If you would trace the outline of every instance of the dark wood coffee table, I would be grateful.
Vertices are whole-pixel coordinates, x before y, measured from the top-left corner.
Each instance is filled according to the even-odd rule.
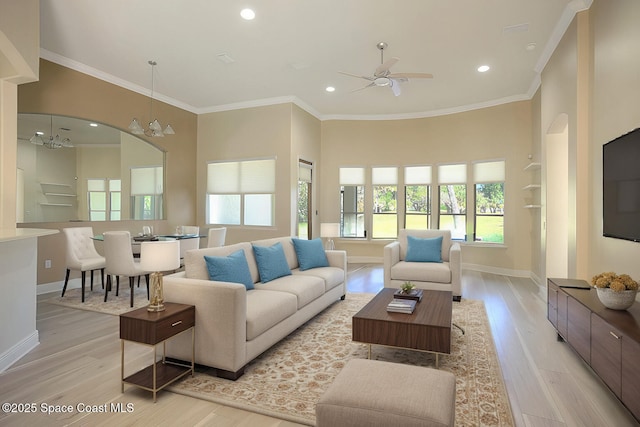
[[[371,358],[371,344],[380,345],[436,353],[436,368],[439,363],[438,357],[441,353],[450,355],[451,347],[452,309],[452,291],[442,291],[424,290],[423,297],[412,314],[387,312],[386,307],[391,300],[396,289],[390,288],[385,288],[357,313],[352,317],[352,337],[353,341],[369,344],[369,358]]]

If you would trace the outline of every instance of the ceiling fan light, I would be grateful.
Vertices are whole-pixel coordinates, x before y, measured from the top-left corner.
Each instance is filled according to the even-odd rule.
[[[171,125],[169,124],[168,123],[163,132],[166,135],[174,135],[175,133],[175,132]]]
[[[390,79],[386,77],[379,77],[374,80],[375,85],[381,87],[390,85],[391,83]]]

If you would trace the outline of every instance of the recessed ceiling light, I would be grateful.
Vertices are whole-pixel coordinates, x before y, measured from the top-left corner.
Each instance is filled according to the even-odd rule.
[[[491,68],[487,65],[483,65],[479,67],[478,67],[477,71],[482,73],[486,72]]]
[[[92,127],[98,127],[98,124],[96,123],[90,123],[89,126]]]
[[[536,43],[532,43],[534,42],[530,43],[526,45],[526,49],[527,51],[531,51],[535,50],[536,46],[537,46]]]
[[[255,13],[252,9],[246,8],[240,12],[241,17],[246,20],[253,20],[255,17]]]
[[[335,91],[335,87],[331,86],[327,86],[325,90],[328,92],[333,92]]]

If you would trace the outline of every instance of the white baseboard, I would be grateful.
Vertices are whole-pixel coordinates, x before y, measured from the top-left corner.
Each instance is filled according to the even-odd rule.
[[[39,285],[36,288],[36,294],[39,295],[54,292],[61,292],[65,281],[58,281]],[[81,278],[76,278],[74,279],[70,279],[67,286],[67,290],[77,288],[81,288]],[[90,286],[89,283],[84,286]],[[99,282],[98,281],[98,286],[101,286]],[[96,284],[94,281],[94,287]]]
[[[367,264],[382,264],[383,262],[383,258],[379,257],[359,256],[355,256],[349,257],[348,255],[347,260],[348,263]]]
[[[39,344],[39,334],[37,330],[35,331],[19,343],[12,347],[0,356],[0,372],[3,372],[33,349]]]
[[[463,269],[471,270],[489,273],[506,276],[517,277],[532,278],[532,272],[525,270],[517,270],[481,265],[475,264],[463,263],[462,266]]]

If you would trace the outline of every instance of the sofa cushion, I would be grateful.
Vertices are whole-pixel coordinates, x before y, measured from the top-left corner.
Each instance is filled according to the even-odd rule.
[[[442,262],[441,253],[442,243],[443,237],[441,236],[430,238],[420,238],[409,235],[407,238],[407,252],[405,261],[412,262]]]
[[[427,282],[446,283],[450,283],[452,278],[449,263],[445,262],[441,263],[425,263],[401,261],[391,267],[390,275],[392,280]]]
[[[185,277],[191,279],[210,280],[206,263],[204,259],[204,255],[211,256],[226,256],[240,249],[244,250],[246,259],[248,264],[252,279],[255,284],[259,279],[258,271],[251,244],[248,241],[227,246],[210,248],[194,249],[186,252],[184,260]]]
[[[295,295],[287,292],[280,292],[255,289],[247,292],[246,323],[246,340],[249,341],[259,336],[266,331],[295,313],[297,309],[297,299]]]
[[[291,271],[288,265],[281,242],[278,242],[271,246],[260,246],[254,245],[253,249],[256,260],[261,283],[265,283],[283,276],[291,275]]]
[[[329,265],[324,248],[323,247],[321,239],[318,238],[310,240],[306,240],[295,238],[292,241],[298,259],[298,263],[301,271],[303,271],[319,267],[328,267]]]
[[[345,279],[345,274],[344,270],[336,267],[322,267],[303,271],[296,269],[291,272],[295,275],[306,275],[323,278],[325,284],[325,292],[343,283]]]
[[[254,284],[248,266],[244,251],[240,249],[225,257],[221,256],[204,256],[207,267],[210,280],[227,282],[240,283],[244,285],[249,290],[254,288]]]
[[[325,291],[325,281],[319,277],[313,276],[295,274],[297,275],[285,276],[263,284],[256,285],[256,289],[277,291],[293,294],[297,297],[297,308],[299,309],[323,295]]]

